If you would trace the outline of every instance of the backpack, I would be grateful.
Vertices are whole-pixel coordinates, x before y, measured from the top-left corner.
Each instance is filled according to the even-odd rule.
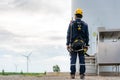
[[[85,44],[84,40],[84,36],[83,27],[82,29],[83,25],[82,22],[75,22],[77,21],[73,22],[73,23],[71,27],[70,33],[71,35],[71,39],[72,37],[72,27],[73,25],[74,26],[76,30],[78,35],[75,39],[71,44],[71,48],[75,51],[82,51]]]

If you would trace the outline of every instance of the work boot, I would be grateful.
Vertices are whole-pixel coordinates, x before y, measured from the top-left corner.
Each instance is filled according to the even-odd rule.
[[[71,79],[75,79],[75,75],[73,74],[71,74]]]
[[[85,74],[80,74],[80,79],[85,79]]]

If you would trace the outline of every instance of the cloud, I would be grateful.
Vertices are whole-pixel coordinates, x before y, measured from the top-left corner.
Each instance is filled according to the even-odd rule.
[[[69,62],[69,57],[63,56],[58,56],[54,57],[44,60],[48,62],[47,63],[56,61],[56,64],[60,62]]]
[[[69,60],[69,56],[66,55],[68,54],[65,55],[57,56],[50,58],[49,58],[44,61],[44,63],[45,61],[44,66],[45,64],[49,66],[51,68],[45,67],[48,69],[46,70],[52,71],[52,67],[57,64],[60,68],[61,72],[69,71],[69,65],[70,61]]]
[[[26,59],[20,55],[25,55],[31,52],[33,53],[30,58],[31,60],[32,68],[31,66],[33,72],[37,71],[38,73],[38,70],[42,71],[41,69],[49,71],[51,69],[48,67],[52,67],[51,63],[52,64],[55,64],[59,61],[63,59],[62,57],[59,58],[60,59],[55,61],[53,61],[59,57],[56,56],[61,56],[68,55],[66,54],[65,41],[65,35],[67,27],[65,27],[69,24],[67,24],[68,16],[67,14],[69,10],[65,10],[68,8],[66,2],[68,1],[64,0],[59,0],[61,1],[53,0],[49,0],[51,1],[45,0],[0,0],[0,25],[0,52],[1,57],[0,61],[3,61],[3,63],[0,63],[0,65],[5,65],[5,68],[8,69],[7,71],[15,70],[8,67],[14,67],[14,65],[12,64],[19,63],[19,68],[20,70],[24,70],[26,69],[26,65],[25,63]],[[50,63],[46,63],[46,59],[50,60],[51,59]],[[7,57],[9,57],[9,65],[8,62]],[[62,60],[60,64],[62,67]],[[38,65],[37,67],[35,66]]]
[[[0,30],[0,41],[4,41],[12,39],[17,36],[18,35],[16,35],[13,33],[7,30],[1,29]]]
[[[51,13],[61,13],[61,10],[62,10],[61,7],[59,6],[60,4],[62,4],[63,1],[50,0],[48,4],[48,0],[15,0],[13,3],[14,5],[19,3],[19,8],[25,9],[25,10],[32,10],[32,11],[37,11],[37,10],[41,12],[45,12],[49,14]],[[15,6],[18,7],[18,5]],[[21,4],[22,3],[22,4]],[[59,5],[58,5],[59,4]]]
[[[61,54],[60,51],[64,51],[66,49],[62,46],[65,45],[64,40],[64,39],[61,35],[61,37],[57,35],[50,34],[51,32],[49,33],[48,31],[47,35],[43,36],[44,35],[40,36],[42,35],[38,36],[24,35],[22,35],[16,34],[7,30],[3,29],[5,30],[1,29],[0,32],[0,44],[1,42],[0,48],[4,50],[5,52],[10,53],[8,52],[13,53],[24,53],[26,51],[33,51],[33,52],[35,51],[37,53],[41,52],[42,53],[46,55],[44,56],[48,56],[45,54],[49,53],[51,54],[51,56],[53,56]],[[55,33],[58,34],[60,33]],[[48,55],[49,56],[50,58],[50,55]]]
[[[60,37],[61,36],[50,34],[48,31],[47,35],[41,36],[42,35],[37,36],[27,35],[21,34],[23,35],[16,34],[7,30],[4,29],[5,30],[1,29],[3,30],[0,30],[0,44],[1,42],[0,48],[11,52],[11,51],[14,52],[20,53],[21,51],[21,53],[27,50],[28,51],[30,50],[35,51],[37,50],[38,52],[42,52],[46,54],[49,53],[59,53],[60,48],[61,49],[64,50],[64,48],[60,46],[66,45],[65,44],[64,42],[63,44],[64,38],[62,36]],[[60,47],[56,49],[56,46]],[[51,51],[54,50],[54,52]],[[46,51],[48,52],[46,52],[45,51]]]
[[[0,3],[0,10],[5,11],[19,11],[34,13],[38,12],[39,14],[43,13],[44,14],[51,14],[51,16],[54,12],[55,15],[62,14],[63,14],[63,9],[61,9],[66,7],[64,6],[67,6],[62,4],[65,4],[63,1],[63,0],[58,1],[54,0],[50,0],[48,3],[48,0],[7,0],[3,1],[0,1],[1,5]],[[64,5],[62,6],[60,5]]]
[[[2,44],[1,47],[3,47],[7,49],[8,47],[8,50],[12,50],[16,52],[22,52],[26,50],[26,49],[29,50],[39,49],[39,47],[43,47],[45,45],[56,45],[54,46],[59,45],[61,46],[65,45],[65,32],[64,25],[56,25],[60,22],[62,23],[60,19],[59,20],[55,19],[56,21],[56,22],[51,21],[52,16],[45,17],[45,20],[40,15],[33,15],[33,16],[25,14],[17,13],[11,13],[11,12],[8,14],[4,14],[0,15],[1,17],[0,21],[1,23],[2,29],[0,31],[0,37],[2,41],[0,43]],[[63,28],[63,29],[60,28],[64,27]],[[46,19],[49,18],[51,19]]]

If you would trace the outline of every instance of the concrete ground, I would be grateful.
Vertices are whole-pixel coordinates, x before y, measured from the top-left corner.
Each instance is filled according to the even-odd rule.
[[[10,76],[0,76],[0,80],[71,80],[69,76],[59,76],[55,75],[57,76],[53,75],[45,76],[41,77],[37,76],[25,76],[17,75],[14,75]],[[120,76],[87,76],[86,75],[85,80],[120,80]],[[78,78],[80,77],[78,76],[77,74],[76,79],[72,79],[75,80],[82,80]]]
[[[120,77],[116,76],[110,76],[112,77],[108,76],[110,77],[106,76],[86,76],[84,80],[120,80]],[[71,80],[70,77],[66,76],[67,77],[63,76],[65,77],[58,76],[53,76],[55,77],[51,76],[50,76],[48,77],[42,77],[41,80]],[[77,76],[76,79],[72,79],[75,80],[82,80],[78,77],[80,76]]]

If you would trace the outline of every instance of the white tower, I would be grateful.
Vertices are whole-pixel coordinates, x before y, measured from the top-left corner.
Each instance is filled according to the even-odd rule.
[[[96,42],[96,38],[95,38],[93,33],[97,32],[97,28],[100,27],[105,27],[107,29],[116,29],[120,28],[119,24],[120,18],[120,9],[119,9],[120,7],[119,2],[120,4],[120,0],[71,0],[72,9],[71,12],[71,17],[74,17],[74,12],[77,8],[81,8],[83,11],[83,19],[81,19],[87,23],[89,27],[90,41],[89,43],[91,48],[90,49],[88,53],[92,54],[96,53],[95,49],[96,45],[95,47],[96,43],[95,45]]]
[[[119,13],[120,15],[120,9],[119,9],[120,7],[119,2],[120,4],[120,0],[72,0],[71,3],[72,8],[71,13],[71,17],[74,17],[74,13],[77,8],[81,8],[83,11],[83,16],[82,20],[86,22],[87,23],[89,27],[90,39],[90,43],[89,43],[91,47],[95,47],[95,36],[92,35],[96,32],[97,32],[97,27],[105,27],[107,29],[111,28],[114,29],[112,28],[116,29],[114,28],[118,29],[120,27],[119,25],[120,17]],[[96,52],[94,48],[92,49],[90,49],[92,50],[88,52],[91,54],[97,53]]]

